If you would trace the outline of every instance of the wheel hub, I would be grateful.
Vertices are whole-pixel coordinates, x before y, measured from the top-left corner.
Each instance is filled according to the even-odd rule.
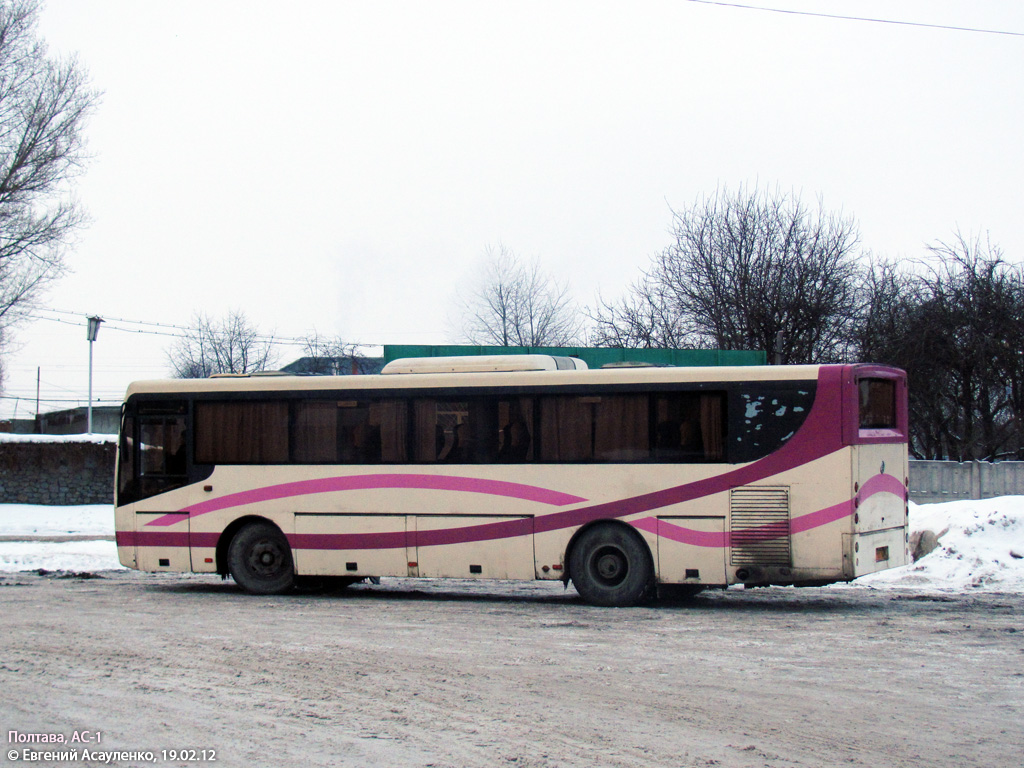
[[[617,585],[625,579],[628,569],[628,562],[623,552],[615,548],[605,547],[597,552],[593,561],[594,570],[598,580],[609,586]]]
[[[257,573],[263,576],[274,576],[281,565],[283,561],[281,554],[275,546],[271,543],[265,543],[260,546],[254,547],[250,559],[252,569]]]

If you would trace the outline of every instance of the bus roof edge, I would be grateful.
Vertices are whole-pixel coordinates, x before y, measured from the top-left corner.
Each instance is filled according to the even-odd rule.
[[[589,367],[583,360],[576,358],[534,354],[525,355],[501,355],[401,358],[390,362],[382,368],[381,374],[425,374],[448,373],[545,371],[570,370],[584,370]]]

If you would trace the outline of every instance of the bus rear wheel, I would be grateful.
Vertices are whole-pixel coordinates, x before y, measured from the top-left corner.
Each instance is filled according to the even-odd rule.
[[[295,575],[291,550],[286,537],[277,527],[269,523],[259,522],[247,525],[238,532],[231,542],[228,552],[228,569],[235,581],[246,591],[252,594],[283,594],[295,586]]]
[[[629,530],[619,525],[601,524],[584,531],[574,546],[569,561],[571,579],[577,591],[586,602],[602,606],[630,606],[644,603],[652,596],[654,583],[654,569],[650,554],[642,541]]]

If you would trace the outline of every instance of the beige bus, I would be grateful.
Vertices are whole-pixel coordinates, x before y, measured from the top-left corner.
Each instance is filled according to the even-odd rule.
[[[907,394],[905,373],[883,365],[854,365],[588,369],[580,360],[533,355],[519,356],[409,359],[390,362],[380,375],[341,377],[261,375],[139,382],[129,386],[123,409],[116,494],[116,537],[121,564],[144,571],[221,573],[256,595],[287,592],[301,579],[332,577],[343,584],[376,577],[564,580],[593,605],[635,605],[655,596],[660,585],[683,585],[691,590],[732,585],[817,585],[850,579],[907,562]]]

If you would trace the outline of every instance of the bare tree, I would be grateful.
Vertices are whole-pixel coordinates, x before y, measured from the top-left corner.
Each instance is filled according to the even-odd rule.
[[[862,321],[857,343],[864,359],[894,364],[907,370],[910,380],[909,397],[912,453],[919,458],[970,460],[1015,456],[1024,459],[1024,362],[1019,341],[1024,335],[1024,271],[1004,260],[1000,249],[986,240],[957,233],[951,241],[940,241],[930,246],[931,258],[919,264],[917,273],[898,272],[893,265],[873,266],[868,314]]]
[[[910,350],[897,351],[894,346],[896,340],[904,338],[904,330],[911,321],[912,308],[915,304],[920,288],[920,275],[907,268],[905,263],[869,257],[860,286],[861,298],[859,315],[852,329],[850,341],[852,358],[865,362],[884,362],[887,357],[906,356]]]
[[[860,265],[855,252],[859,240],[854,220],[825,211],[821,204],[812,212],[796,197],[741,189],[734,195],[723,189],[686,210],[673,212],[673,243],[654,258],[650,269],[621,304],[604,306],[592,314],[605,341],[621,330],[623,338],[638,338],[627,330],[639,307],[659,345],[764,350],[772,360],[778,356],[782,363],[823,362],[844,358],[857,306]]]
[[[277,356],[273,348],[273,337],[263,336],[240,310],[231,310],[219,322],[201,313],[195,314],[191,328],[174,343],[167,356],[176,378],[203,378],[220,373],[249,373],[269,369],[276,364]]]
[[[337,336],[333,337],[322,336],[315,332],[305,340],[304,351],[305,355],[303,373],[322,375],[342,375],[367,372],[367,358],[360,354],[358,345],[349,343]]]
[[[659,286],[650,276],[645,276],[631,287],[626,297],[617,303],[608,301],[598,296],[596,308],[586,311],[593,324],[590,333],[591,341],[597,346],[619,348],[683,348],[689,346],[686,320],[664,295]]]
[[[478,287],[461,304],[461,329],[465,340],[473,344],[503,346],[564,346],[578,343],[582,330],[582,320],[572,299],[567,282],[559,283],[541,270],[538,262],[524,263],[510,250],[500,244],[497,248],[488,247],[485,253],[485,273]]]
[[[0,3],[0,337],[21,319],[43,288],[65,272],[64,252],[75,229],[83,222],[83,212],[67,195],[67,182],[80,172],[85,158],[83,130],[87,118],[98,102],[99,93],[89,88],[87,75],[75,59],[60,60],[49,57],[45,46],[36,36],[40,7],[38,0],[11,0]]]

